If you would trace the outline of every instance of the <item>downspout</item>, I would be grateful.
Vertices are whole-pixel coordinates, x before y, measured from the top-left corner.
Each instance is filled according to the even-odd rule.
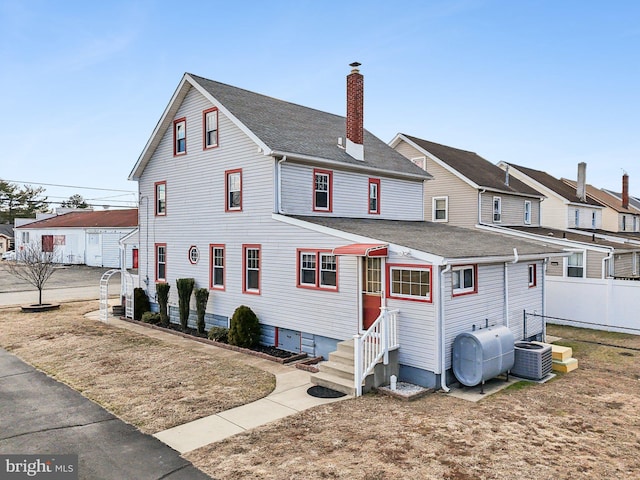
[[[276,185],[276,204],[277,202],[276,210],[278,214],[284,214],[282,207],[282,182],[281,178],[282,174],[281,164],[285,162],[287,158],[285,154],[281,159],[277,161],[276,168],[276,174],[277,178]]]
[[[482,188],[484,189],[479,190],[478,193],[478,224],[483,224],[482,219],[482,194],[486,192],[486,189]]]
[[[445,311],[444,302],[445,298],[444,291],[444,278],[445,274],[451,271],[451,265],[448,265],[440,271],[439,292],[440,290],[439,321],[440,345],[441,350],[440,361],[440,365],[441,377],[440,381],[442,390],[447,394],[450,390],[446,384],[446,368],[445,345]]]
[[[611,268],[610,263],[608,269],[604,266],[607,265],[607,261],[609,261],[613,260],[614,254],[613,249],[611,249],[609,254],[608,256],[603,258],[602,261],[602,279],[606,279],[611,272]],[[586,264],[585,267],[586,269]]]
[[[543,259],[542,278],[542,286],[541,284],[542,292],[542,325],[543,329],[542,336],[543,334],[542,341],[546,343],[546,272],[548,264],[548,258]]]
[[[505,262],[504,265],[504,310],[505,308],[504,317],[504,322],[505,326],[509,328],[510,324],[509,319],[509,294],[508,271],[508,262]],[[519,257],[517,252],[517,248],[513,248],[514,255],[514,259],[511,263],[515,264],[519,262]]]

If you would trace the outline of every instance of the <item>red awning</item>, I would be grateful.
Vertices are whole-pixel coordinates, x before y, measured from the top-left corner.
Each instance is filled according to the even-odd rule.
[[[333,249],[333,255],[352,255],[356,256],[379,257],[386,257],[388,253],[388,244],[364,244],[356,243],[358,244],[353,244],[337,247]]]

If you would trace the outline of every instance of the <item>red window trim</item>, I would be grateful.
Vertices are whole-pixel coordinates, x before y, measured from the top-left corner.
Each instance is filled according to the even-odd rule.
[[[187,134],[186,117],[182,117],[173,121],[173,153],[174,157],[179,156],[186,155],[187,151]],[[177,124],[183,122],[184,122],[185,134],[185,147],[184,152],[177,152],[177,143],[176,128]]]
[[[155,243],[154,249],[155,253],[155,278],[156,282],[161,283],[166,283],[167,279],[167,274],[166,276],[167,270],[167,243]],[[159,267],[158,258],[158,247],[164,247],[165,251],[165,278],[161,279],[158,278],[158,265]]]
[[[239,212],[243,211],[243,185],[242,170],[240,167],[239,169],[227,170],[225,172],[225,212]],[[229,208],[229,176],[235,173],[240,173],[240,208]]]
[[[392,299],[425,303],[433,303],[433,267],[429,264],[410,264],[388,263],[386,265],[386,298]],[[428,299],[410,298],[392,295],[391,284],[391,268],[399,268],[407,270],[428,270],[430,277],[430,290]]]
[[[530,285],[528,281],[528,285],[529,288],[533,288],[537,286],[537,264],[533,263],[534,264],[528,264],[527,271],[527,280],[528,280],[529,268],[533,266],[533,283],[531,284]]]
[[[339,277],[338,273],[339,269],[339,257],[332,254],[332,249],[319,249],[297,248],[296,251],[296,284],[297,288],[335,292],[339,292]],[[321,264],[321,253],[328,253],[334,255],[336,262],[336,287],[326,286],[321,286],[320,282]],[[300,276],[301,270],[300,258],[302,253],[315,254],[316,258],[316,281],[315,286],[306,284],[302,284]]]
[[[188,261],[191,263],[189,264],[196,265],[198,262],[200,253],[198,247],[195,245],[191,245],[188,249],[187,256],[188,254]],[[191,257],[191,252],[194,248],[197,250],[198,254],[198,261],[194,262]]]
[[[167,208],[167,184],[166,180],[164,181],[155,182],[154,187],[154,197],[155,201],[154,204],[154,208],[155,216],[166,216]],[[163,184],[165,188],[164,187],[165,193],[165,208],[163,213],[158,213],[158,186],[160,185]]]
[[[210,265],[209,272],[210,277],[209,288],[211,290],[226,291],[226,249],[225,244],[209,244]],[[215,258],[213,249],[220,248],[223,252],[223,265],[222,270],[223,274],[222,285],[213,285],[214,275],[213,270]]]
[[[380,214],[380,178],[369,178],[368,187],[368,193],[367,197],[368,207],[368,214]],[[377,210],[370,210],[371,190],[371,184],[377,185]]]
[[[331,170],[315,169],[313,170],[312,187],[313,205],[312,210],[315,212],[325,212],[332,213],[333,209],[332,207],[333,203],[333,173]],[[315,180],[316,174],[326,174],[328,177],[328,208],[316,208],[316,199]]]
[[[242,293],[246,294],[259,295],[261,294],[261,278],[263,259],[261,249],[261,244],[242,244],[242,269]],[[258,283],[258,290],[249,290],[246,288],[247,274],[247,249],[257,249],[259,253]]]
[[[203,150],[213,149],[218,147],[220,142],[219,135],[219,111],[217,107],[213,107],[203,111],[202,123],[203,133]],[[217,143],[214,145],[208,146],[206,142],[207,142],[206,133],[207,135],[206,126],[206,120],[207,114],[212,112],[217,110],[218,114],[216,120]]]
[[[478,264],[460,264],[452,266],[452,270],[459,267],[473,267],[474,271],[474,290],[460,293],[454,293],[453,284],[452,287],[452,297],[457,297],[474,294],[478,293]]]

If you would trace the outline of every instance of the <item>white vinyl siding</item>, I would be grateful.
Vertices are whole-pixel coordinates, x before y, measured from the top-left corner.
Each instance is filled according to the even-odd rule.
[[[331,215],[335,216],[361,218],[370,217],[369,208],[369,181],[370,175],[332,169],[332,197],[331,202],[332,212],[313,211],[314,179],[313,167],[287,161],[281,165],[282,185],[281,195],[283,212],[292,215]],[[422,220],[422,182],[414,182],[382,177],[375,177],[380,179],[380,214],[375,218],[406,220]]]
[[[602,220],[602,213],[601,209],[570,204],[567,208],[568,215],[567,218],[567,222],[568,228],[575,228],[592,229],[592,214],[596,213],[596,228],[600,228]]]
[[[220,145],[216,149],[206,150],[194,148],[177,163],[173,156],[173,131],[168,128],[139,182],[141,195],[150,197],[150,228],[145,228],[146,202],[141,202],[139,273],[141,282],[149,275],[149,297],[155,297],[154,243],[167,243],[167,281],[174,286],[177,278],[195,278],[198,286],[209,286],[210,252],[208,246],[212,244],[225,244],[225,291],[215,291],[210,297],[207,312],[230,317],[239,305],[246,304],[252,308],[262,323],[337,339],[349,339],[357,330],[358,315],[357,298],[357,265],[354,257],[340,257],[338,266],[339,292],[301,289],[296,286],[296,249],[330,249],[347,244],[346,240],[288,225],[272,219],[273,207],[274,161],[257,152],[256,145],[219,110]],[[242,294],[242,244],[261,244],[260,296]],[[176,114],[176,118],[187,117],[187,138],[202,138],[202,111],[213,106],[192,88]],[[242,211],[232,214],[225,213],[225,171],[242,167]],[[165,180],[171,184],[171,213],[161,222],[154,222],[154,182]],[[311,209],[312,169],[306,169],[304,185],[307,189],[306,208]],[[201,259],[195,266],[189,262],[187,254],[191,244],[199,247]],[[368,175],[364,180],[362,208],[366,217]],[[170,303],[177,307],[178,301],[176,288],[170,289]],[[145,245],[150,251],[150,265],[146,265]]]
[[[507,264],[508,287],[509,297],[508,301],[509,313],[509,326],[516,340],[524,339],[524,311],[531,313],[542,314],[542,296],[541,289],[542,273],[543,263],[540,261],[529,264],[525,263]],[[526,337],[529,338],[534,335],[542,333],[542,322],[540,317],[528,316],[526,324]],[[535,266],[537,277],[537,286],[529,288],[529,265]]]
[[[451,368],[451,347],[455,338],[459,333],[471,331],[474,325],[478,327],[484,327],[486,320],[492,325],[502,325],[504,318],[504,303],[495,299],[504,299],[503,263],[495,265],[478,265],[478,290],[476,294],[456,296],[452,296],[452,271],[445,275],[444,291],[445,303],[445,345],[446,349],[445,354],[447,368]],[[523,281],[526,287],[526,277]]]

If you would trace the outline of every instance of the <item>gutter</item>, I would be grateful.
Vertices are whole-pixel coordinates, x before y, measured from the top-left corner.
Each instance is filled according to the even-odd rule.
[[[543,321],[542,322],[543,330],[542,335],[543,333],[542,341],[545,342],[547,341],[546,336],[546,272],[548,265],[548,260],[546,257],[543,261],[542,276],[542,286],[541,284],[542,292],[542,317]]]
[[[276,212],[279,214],[284,214],[282,207],[282,168],[281,166],[287,159],[286,155],[279,160],[277,160],[276,167],[276,183],[275,181],[276,189]]]
[[[340,169],[346,170],[363,171],[384,174],[390,177],[399,178],[404,178],[419,181],[423,181],[433,179],[433,176],[425,172],[425,175],[400,172],[393,170],[389,170],[361,165],[357,165],[350,163],[318,157],[273,150],[265,154],[270,156],[287,157],[315,165],[321,164],[334,166]]]
[[[486,192],[486,188],[481,188],[483,189],[478,190],[478,222],[481,226],[483,224],[482,219],[482,194]]]
[[[440,271],[440,282],[439,289],[440,291],[439,320],[438,324],[440,337],[440,347],[441,351],[440,360],[440,365],[441,377],[440,382],[442,390],[447,394],[450,390],[446,384],[446,359],[445,354],[446,350],[445,345],[445,326],[444,287],[444,275],[452,270],[451,264],[447,264],[445,268]]]

